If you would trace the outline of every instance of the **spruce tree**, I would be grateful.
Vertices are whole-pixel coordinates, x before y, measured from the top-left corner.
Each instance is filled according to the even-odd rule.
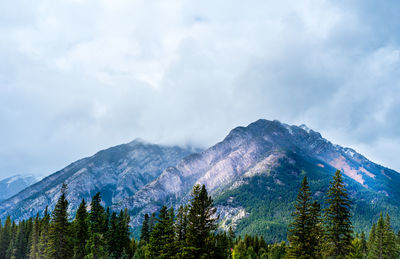
[[[73,252],[72,247],[72,239],[70,231],[70,225],[68,221],[68,202],[66,199],[66,191],[67,187],[64,183],[61,190],[61,195],[56,204],[52,214],[49,230],[48,243],[48,254],[49,258],[59,259],[63,259],[72,257]]]
[[[106,239],[105,235],[107,230],[105,226],[106,220],[106,214],[104,208],[101,204],[101,196],[99,192],[93,196],[90,207],[92,208],[89,214],[89,238],[86,247],[87,257],[96,259],[100,258],[105,257],[107,253],[107,249],[105,239]]]
[[[118,235],[119,245],[121,253],[122,258],[124,254],[127,255],[129,254],[130,240],[130,236],[129,227],[130,217],[127,208],[123,209],[125,210],[120,210],[119,216],[118,219]]]
[[[6,258],[6,254],[7,250],[9,247],[12,237],[12,224],[10,216],[7,216],[3,229],[1,234],[0,241],[0,258]]]
[[[179,256],[183,256],[182,254],[185,246],[186,244],[186,238],[188,219],[188,206],[183,206],[181,205],[178,210],[175,223],[176,240],[176,244]]]
[[[149,216],[147,213],[144,215],[144,219],[142,224],[140,240],[143,241],[148,242],[149,240],[150,235],[149,234]]]
[[[175,244],[174,239],[175,232],[173,226],[174,222],[174,218],[173,209],[168,210],[166,206],[163,206],[160,211],[157,219],[157,223],[155,224],[150,236],[149,247],[150,258],[170,258],[174,256],[176,252],[174,245]]]
[[[363,256],[364,259],[367,256],[368,252],[368,247],[367,242],[364,231],[362,231],[360,237],[362,250]]]
[[[307,177],[305,176],[302,182],[295,204],[295,210],[293,214],[294,220],[290,225],[288,239],[290,243],[289,254],[290,258],[315,258],[319,252],[319,246],[321,230],[319,225],[320,219],[320,207],[318,203],[311,201],[311,192],[307,181]]]
[[[153,212],[150,218],[149,225],[149,236],[153,230],[155,224],[156,218],[156,216],[154,212]]]
[[[371,231],[370,231],[368,240],[367,245],[368,251],[368,255],[370,255],[372,256],[367,256],[369,257],[373,256],[372,255],[372,252],[371,252],[373,248],[375,243],[376,233],[376,224],[374,223],[371,228]]]
[[[384,220],[382,213],[381,213],[376,226],[375,235],[374,241],[370,250],[369,258],[378,259],[384,259],[395,258],[398,256],[396,244],[395,239],[395,235],[391,227],[389,214]]]
[[[339,170],[337,170],[330,185],[327,195],[328,197],[326,201],[328,206],[325,210],[325,223],[327,256],[332,256],[335,258],[346,258],[350,251],[352,239],[352,227],[350,210],[351,206],[351,202],[343,181],[342,175]]]
[[[385,221],[385,230],[386,236],[385,243],[384,258],[397,258],[399,254],[398,248],[396,242],[396,236],[391,226],[391,223],[389,214],[386,214]]]
[[[107,246],[108,254],[113,258],[117,258],[121,255],[122,251],[120,248],[119,232],[118,225],[118,220],[116,212],[112,212],[109,223],[109,227],[107,237]]]
[[[73,222],[74,230],[74,258],[80,259],[84,259],[86,255],[85,245],[86,245],[88,238],[88,214],[86,208],[86,203],[84,199],[83,198],[78,208],[75,219]]]
[[[39,214],[37,214],[37,215],[34,222],[33,228],[31,241],[31,245],[29,257],[30,259],[34,259],[39,258],[39,248],[40,230],[40,221]]]
[[[200,258],[206,256],[211,256],[209,253],[211,252],[213,244],[210,241],[210,236],[214,230],[215,231],[217,227],[216,222],[218,218],[215,214],[217,209],[213,207],[213,202],[212,198],[208,194],[205,185],[197,185],[193,187],[191,195],[191,201],[189,205],[188,221],[187,232],[187,239],[186,256],[192,256],[195,258]]]
[[[41,219],[40,226],[41,227],[40,231],[40,235],[38,247],[39,258],[42,259],[47,259],[48,249],[48,240],[49,232],[50,216],[48,213],[48,208],[46,205],[46,207],[43,218]]]

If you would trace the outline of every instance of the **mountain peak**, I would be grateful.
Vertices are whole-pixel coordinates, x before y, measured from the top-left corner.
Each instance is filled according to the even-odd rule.
[[[309,132],[314,131],[307,126],[308,125],[302,124],[298,127],[304,130],[308,133],[311,133]]]
[[[130,142],[128,143],[127,144],[131,146],[139,145],[139,144],[143,145],[144,144],[146,145],[151,144],[151,143],[139,137],[137,138],[136,138]]]

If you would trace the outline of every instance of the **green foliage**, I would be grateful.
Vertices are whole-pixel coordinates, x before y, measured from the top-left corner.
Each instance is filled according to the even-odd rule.
[[[40,220],[39,215],[38,213],[34,221],[31,240],[31,244],[29,257],[30,259],[34,259],[39,258],[39,247],[40,229]]]
[[[296,198],[295,210],[293,214],[294,220],[291,224],[289,229],[288,238],[290,242],[289,254],[290,258],[300,258],[298,259],[314,258],[318,257],[320,253],[320,244],[322,233],[320,226],[320,207],[318,203],[311,200],[311,192],[307,181],[307,177],[305,176],[302,183],[297,199]]]
[[[195,258],[199,258],[206,255],[210,253],[211,240],[210,235],[212,231],[216,230],[217,226],[216,222],[218,218],[215,216],[216,208],[213,207],[213,202],[212,198],[208,194],[205,185],[197,185],[193,187],[191,195],[191,201],[189,207],[187,230],[187,237],[186,239],[188,248],[191,252],[191,253]]]
[[[81,202],[76,214],[75,220],[73,221],[74,233],[75,233],[74,238],[74,258],[79,259],[84,259],[86,255],[86,251],[85,246],[88,239],[88,214],[86,208],[86,203],[84,199],[83,198]]]
[[[370,237],[370,242],[371,246],[369,250],[369,254],[368,257],[375,259],[375,258],[382,259],[397,258],[399,254],[399,249],[396,243],[396,236],[393,231],[391,227],[390,218],[388,214],[385,219],[383,217],[382,212],[376,225],[376,229],[374,231],[374,235]]]
[[[164,205],[161,209],[157,219],[157,222],[154,227],[150,235],[149,247],[148,247],[151,258],[171,258],[176,252],[175,234],[173,225],[174,221],[174,216],[173,209],[169,210]]]
[[[144,219],[142,225],[141,234],[140,239],[145,241],[148,242],[149,240],[150,235],[149,232],[150,232],[149,225],[149,215],[147,213],[144,215]]]
[[[340,171],[336,171],[327,194],[327,198],[326,202],[328,206],[325,210],[325,234],[326,249],[325,251],[327,256],[332,256],[335,258],[346,258],[350,251],[352,239],[352,227],[350,210],[351,206],[351,202],[343,181]]]
[[[173,208],[162,207],[157,216],[154,212],[150,218],[147,214],[147,225],[149,240],[143,239],[138,242],[130,237],[129,224],[130,218],[127,210],[122,210],[118,213],[103,209],[99,192],[94,196],[91,203],[91,211],[87,213],[85,200],[83,200],[72,222],[68,221],[68,202],[65,197],[65,186],[54,210],[50,216],[46,209],[42,219],[39,215],[16,224],[9,216],[3,225],[0,224],[0,248],[1,258],[67,258],[139,258],[143,259],[164,258],[219,258],[223,259],[234,258],[265,258],[272,259],[297,258],[344,258],[343,254],[333,255],[327,253],[323,256],[320,251],[335,251],[327,248],[334,245],[330,232],[325,232],[325,240],[321,239],[323,231],[320,221],[321,210],[318,202],[311,198],[313,193],[306,177],[301,185],[288,235],[291,245],[287,246],[286,242],[275,242],[268,244],[262,235],[236,235],[231,228],[226,232],[217,229],[217,218],[212,200],[204,186],[194,186],[192,193],[192,198],[188,205],[180,207],[175,215]],[[367,242],[363,232],[355,237],[350,236],[350,245],[347,252],[347,258],[371,258],[399,258],[400,238],[394,234],[388,213],[384,219],[382,214],[377,223],[373,225]],[[281,231],[284,226],[265,220],[241,229],[249,229],[255,226],[269,229],[276,224],[276,230]],[[340,179],[337,172],[330,189],[340,187]],[[325,216],[326,229],[333,224],[335,218]],[[335,195],[330,195],[327,204],[333,204]],[[342,194],[346,191],[342,185]],[[299,254],[300,248],[305,252]],[[327,194],[339,193],[331,191]],[[63,236],[55,235],[63,232]],[[63,237],[64,243],[59,242]],[[60,244],[59,248],[53,245]]]
[[[48,257],[56,259],[61,259],[70,258],[72,255],[72,238],[70,228],[70,224],[68,220],[68,211],[67,213],[68,206],[68,202],[66,199],[66,185],[64,184],[61,191],[61,195],[53,211],[50,223],[48,237]]]

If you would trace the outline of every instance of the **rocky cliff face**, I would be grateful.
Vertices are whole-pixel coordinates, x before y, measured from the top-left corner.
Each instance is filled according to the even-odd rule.
[[[46,206],[53,208],[60,194],[61,185],[65,182],[68,186],[68,193],[67,198],[70,203],[70,209],[73,213],[79,205],[82,198],[89,200],[99,190],[102,194],[102,198],[106,206],[110,206],[127,197],[132,195],[159,176],[164,168],[175,165],[183,158],[194,152],[190,149],[186,149],[175,146],[170,147],[151,144],[145,142],[141,140],[135,140],[130,143],[117,146],[99,152],[93,156],[75,162],[63,169],[45,178],[41,181],[27,188],[13,197],[0,203],[0,216],[4,217],[8,214],[15,218],[25,218],[33,215],[38,212],[42,213]]]

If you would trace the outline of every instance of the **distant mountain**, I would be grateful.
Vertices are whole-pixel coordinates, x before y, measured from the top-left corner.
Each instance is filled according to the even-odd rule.
[[[39,179],[36,177],[28,175],[16,175],[0,180],[0,200],[4,200],[11,197],[27,187],[37,182]]]
[[[368,229],[377,219],[381,211],[391,213],[393,226],[396,230],[400,228],[400,173],[374,163],[352,149],[335,145],[304,125],[298,126],[284,124],[278,121],[259,120],[245,127],[236,127],[222,141],[202,152],[176,147],[168,147],[149,144],[142,141],[136,141],[101,151],[95,155],[78,161],[35,184],[9,199],[0,203],[0,217],[4,218],[6,214],[20,219],[32,216],[38,211],[42,212],[48,203],[52,209],[59,196],[59,192],[62,182],[66,182],[69,188],[67,197],[71,203],[70,210],[74,211],[82,198],[89,199],[96,191],[101,191],[106,206],[111,205],[115,209],[128,208],[132,217],[132,225],[137,234],[144,214],[157,211],[162,204],[176,207],[187,202],[190,197],[190,192],[194,184],[205,184],[209,192],[213,197],[221,217],[221,227],[233,226],[238,234],[261,234],[269,241],[278,241],[286,238],[287,225],[290,221],[294,203],[302,178],[307,175],[315,199],[322,203],[326,192],[333,175],[337,169],[342,170],[347,188],[353,201],[353,220],[356,231]]]
[[[63,182],[67,183],[68,187],[68,193],[67,198],[70,203],[69,209],[73,212],[77,209],[82,198],[89,200],[97,192],[101,192],[104,205],[108,206],[134,194],[144,186],[158,177],[164,168],[175,165],[184,157],[189,155],[194,152],[191,148],[183,148],[176,146],[164,146],[147,143],[139,139],[137,139],[129,143],[117,146],[101,151],[91,157],[85,158],[75,162],[63,169],[45,178],[39,182],[25,189],[13,197],[0,203],[0,217],[4,218],[7,214],[16,219],[23,219],[44,211],[47,204],[51,210],[53,208],[60,194],[60,189]]]

